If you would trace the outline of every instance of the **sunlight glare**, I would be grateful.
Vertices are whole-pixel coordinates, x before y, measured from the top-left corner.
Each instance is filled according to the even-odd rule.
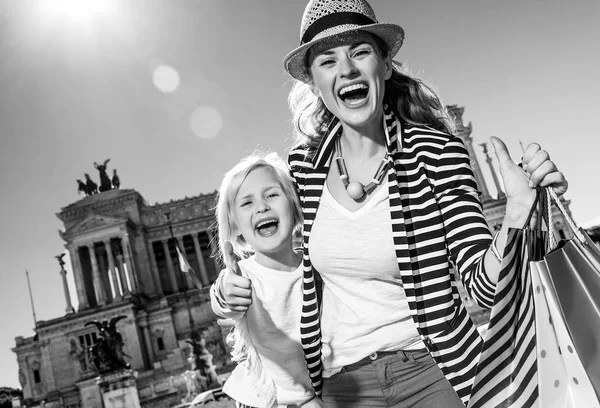
[[[175,91],[179,87],[180,81],[180,77],[177,71],[173,67],[166,65],[161,65],[154,69],[153,74],[153,82],[156,87],[161,91],[165,93],[170,93]]]
[[[67,17],[70,21],[79,23],[86,22],[93,17],[100,15],[105,14],[110,10],[112,1],[110,0],[44,0],[42,3],[42,13],[48,16],[61,17]]]
[[[198,106],[192,113],[190,119],[190,126],[193,132],[199,137],[203,139],[211,139],[217,136],[221,130],[223,125],[223,120],[221,115],[218,110],[211,106]]]

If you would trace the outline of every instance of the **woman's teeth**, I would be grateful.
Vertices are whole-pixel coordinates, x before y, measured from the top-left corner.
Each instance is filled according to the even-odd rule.
[[[369,87],[365,84],[357,84],[344,87],[339,91],[339,96],[342,100],[350,105],[359,103],[367,97]]]

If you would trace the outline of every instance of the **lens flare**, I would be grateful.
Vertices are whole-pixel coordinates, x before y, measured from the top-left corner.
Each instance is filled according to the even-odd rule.
[[[161,65],[154,69],[153,74],[153,82],[157,89],[165,93],[171,93],[175,91],[179,87],[180,81],[180,77],[177,71],[173,67],[166,65]]]
[[[223,125],[223,120],[221,115],[218,110],[211,106],[198,106],[192,113],[190,117],[190,126],[193,132],[199,137],[203,139],[211,139],[217,136],[221,130]]]

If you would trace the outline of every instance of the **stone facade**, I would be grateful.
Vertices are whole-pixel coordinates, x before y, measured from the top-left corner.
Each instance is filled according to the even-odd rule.
[[[17,337],[14,351],[17,355],[20,381],[27,406],[103,407],[97,385],[98,380],[85,351],[97,341],[97,327],[83,325],[92,320],[104,321],[120,315],[127,316],[116,325],[123,338],[128,361],[137,376],[136,381],[142,406],[167,405],[178,403],[186,388],[181,373],[190,367],[187,361],[190,346],[184,341],[191,337],[192,329],[204,335],[209,349],[220,362],[226,357],[221,334],[211,309],[208,290],[221,268],[213,255],[216,250],[213,230],[215,193],[149,206],[139,193],[133,190],[112,189],[99,194],[88,196],[62,209],[57,215],[65,227],[60,233],[70,256],[75,284],[75,294],[79,302],[78,311],[74,310],[67,301],[66,315],[52,320],[38,322],[35,336],[27,338]],[[201,290],[194,288],[190,277],[180,271],[175,242],[180,247],[203,285]],[[166,216],[167,211],[170,215],[170,225]]]

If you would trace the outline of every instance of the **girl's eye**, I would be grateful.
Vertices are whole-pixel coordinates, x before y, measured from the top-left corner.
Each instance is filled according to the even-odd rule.
[[[249,201],[244,201],[246,202],[242,202],[240,206],[240,207],[244,207],[249,205],[250,204],[252,203]]]
[[[276,193],[271,193],[266,197],[269,198],[276,197],[280,194]]]

